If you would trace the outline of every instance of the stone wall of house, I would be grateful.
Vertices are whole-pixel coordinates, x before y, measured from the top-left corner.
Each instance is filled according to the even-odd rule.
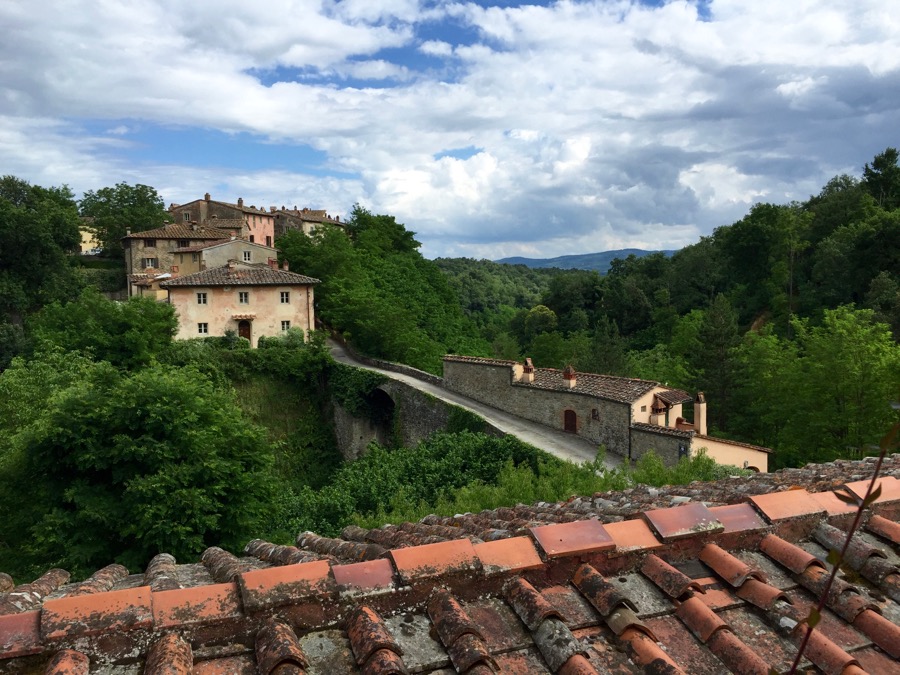
[[[512,366],[444,361],[444,384],[449,389],[511,414],[560,430],[565,429],[566,410],[574,412],[576,434],[598,445],[604,444],[608,451],[621,456],[628,456],[631,408],[628,404],[615,402],[581,393],[558,390],[539,389],[533,386],[513,382]]]
[[[680,456],[680,449],[684,448],[685,453],[690,453],[691,439],[689,433],[683,436],[664,431],[660,433],[639,429],[632,428],[630,432],[631,440],[631,459],[636,461],[652,449],[660,457],[665,465],[670,466],[677,464]]]

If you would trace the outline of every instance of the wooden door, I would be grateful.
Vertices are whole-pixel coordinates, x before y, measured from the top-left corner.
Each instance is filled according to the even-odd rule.
[[[248,340],[252,343],[251,332],[251,323],[246,320],[240,320],[238,328],[238,332],[239,336]]]
[[[564,431],[572,433],[576,433],[577,429],[577,419],[575,411],[568,409],[564,411]]]

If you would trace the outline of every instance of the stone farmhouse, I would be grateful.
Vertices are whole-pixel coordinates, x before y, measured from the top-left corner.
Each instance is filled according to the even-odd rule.
[[[206,193],[203,199],[183,204],[171,204],[168,210],[176,223],[187,225],[194,223],[204,226],[227,231],[229,236],[246,239],[251,242],[264,244],[270,247],[274,244],[275,228],[275,219],[274,214],[252,205],[246,206],[243,199],[239,198],[236,204],[212,200],[210,194]]]
[[[576,372],[570,367],[565,370],[534,368],[529,358],[523,362],[453,355],[447,355],[443,361],[444,384],[448,389],[517,416],[581,436],[617,455],[636,460],[652,449],[669,465],[704,448],[708,455],[720,463],[767,472],[769,449],[707,436],[706,399],[701,392],[695,397],[652,381]],[[683,420],[683,404],[693,402],[693,423]]]
[[[275,236],[281,236],[291,229],[301,231],[308,236],[312,234],[323,225],[329,225],[344,228],[345,224],[341,222],[339,216],[330,217],[325,210],[315,210],[307,208],[299,209],[295,206],[291,209],[286,209],[283,205],[280,210],[275,211],[275,207],[270,207],[270,212],[275,214]]]
[[[179,329],[175,339],[187,339],[199,337],[220,336],[231,330],[250,341],[252,347],[257,347],[260,336],[275,336],[295,327],[307,333],[315,326],[313,286],[320,280],[289,272],[286,262],[282,270],[273,262],[270,266],[230,261],[226,265],[162,281],[160,287],[168,293],[168,300],[178,313]]]

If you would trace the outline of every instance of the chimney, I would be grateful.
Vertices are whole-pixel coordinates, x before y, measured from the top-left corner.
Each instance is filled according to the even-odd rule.
[[[705,436],[707,433],[707,414],[705,396],[703,392],[698,392],[694,402],[694,428],[697,434]]]
[[[574,369],[571,365],[568,365],[563,372],[563,378],[569,389],[575,388],[576,384],[576,373]]]
[[[207,202],[209,202],[211,200],[211,196],[209,192],[206,192],[204,196],[204,200]]]
[[[236,259],[229,259],[227,263],[227,268],[230,270],[234,270],[237,262]]]
[[[289,264],[287,260],[284,260],[282,263],[282,270],[285,271],[289,271]]]
[[[270,209],[270,213],[272,213],[276,212],[277,209],[276,206],[270,206],[269,209]]]
[[[340,222],[340,216],[335,216],[334,219],[336,222]]]
[[[243,198],[241,197],[239,197],[237,201],[237,206],[239,207],[243,207]]]
[[[525,362],[523,368],[523,372],[521,381],[525,383],[533,383],[535,370],[533,364],[531,357],[525,359]]]
[[[126,228],[126,236],[130,236],[131,234],[131,228]]]
[[[196,221],[192,221],[191,224],[191,229],[196,232],[197,230],[198,232],[199,227]]]
[[[273,258],[268,258],[268,265],[272,270],[278,269],[278,266],[277,259]]]

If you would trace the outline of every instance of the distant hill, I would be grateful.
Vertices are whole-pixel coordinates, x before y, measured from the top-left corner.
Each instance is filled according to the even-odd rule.
[[[602,274],[606,274],[613,260],[619,258],[627,258],[630,254],[639,257],[643,257],[652,253],[661,252],[639,249],[621,249],[612,251],[575,255],[569,255],[546,259],[535,259],[520,257],[511,257],[498,260],[496,262],[505,264],[518,265],[524,265],[530,268],[548,268],[594,270]],[[668,256],[675,254],[676,250],[666,250],[660,251]]]

